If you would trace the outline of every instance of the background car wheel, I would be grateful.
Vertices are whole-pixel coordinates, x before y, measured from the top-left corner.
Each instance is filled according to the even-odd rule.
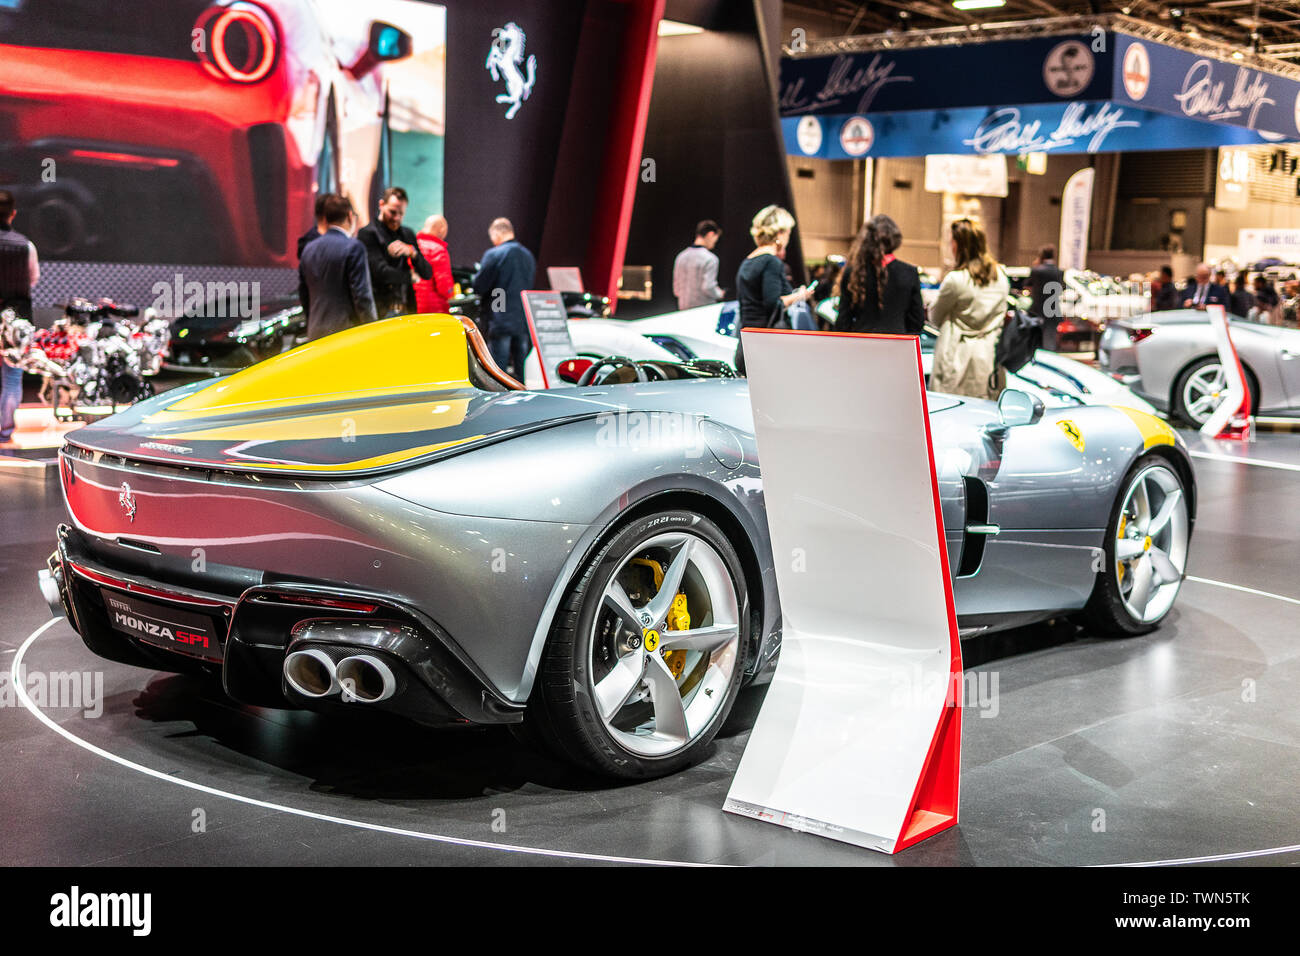
[[[1119,636],[1142,634],[1154,629],[1173,606],[1185,572],[1191,523],[1183,480],[1165,458],[1147,454],[1128,472],[1108,526],[1104,550],[1104,563],[1083,616],[1084,625],[1098,634]]]
[[[738,692],[744,671],[749,618],[743,569],[734,548],[718,527],[704,516],[672,510],[638,519],[619,531],[586,565],[563,600],[544,652],[537,683],[525,720],[560,756],[602,774],[626,778],[649,778],[674,772],[696,761],[725,721]]]
[[[1173,389],[1171,408],[1175,417],[1198,428],[1205,424],[1226,395],[1227,382],[1223,367],[1217,356],[1207,356],[1188,366],[1178,378]],[[1252,413],[1258,410],[1259,398],[1258,385],[1250,371],[1245,371],[1246,383],[1251,395]]]

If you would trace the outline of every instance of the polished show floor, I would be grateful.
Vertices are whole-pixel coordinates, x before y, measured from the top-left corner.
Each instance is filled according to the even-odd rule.
[[[57,489],[32,482],[0,481],[0,663],[5,682],[18,654],[27,676],[71,671],[103,684],[99,707],[27,710],[7,686],[0,706],[0,783],[4,820],[0,864],[127,865],[264,864],[314,865],[521,864],[621,859],[729,864],[939,865],[1112,864],[1228,856],[1233,862],[1300,863],[1300,634],[1300,565],[1295,560],[1300,528],[1300,435],[1264,435],[1245,447],[1193,439],[1201,498],[1187,580],[1174,612],[1156,633],[1132,640],[1095,640],[1061,624],[969,641],[963,646],[972,684],[986,691],[964,714],[961,825],[893,858],[722,813],[721,805],[765,689],[747,690],[707,762],[669,779],[624,787],[584,777],[523,747],[505,730],[430,732],[379,719],[350,720],[234,706],[204,682],[112,664],[93,657],[62,619],[32,637],[50,618],[34,582],[62,513]]]

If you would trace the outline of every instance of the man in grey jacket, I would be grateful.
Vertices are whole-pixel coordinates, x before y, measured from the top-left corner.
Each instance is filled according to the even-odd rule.
[[[714,220],[703,220],[697,226],[694,243],[681,252],[676,258],[673,271],[673,289],[680,311],[722,301],[724,293],[717,283],[719,260],[713,250],[721,235],[721,228]]]

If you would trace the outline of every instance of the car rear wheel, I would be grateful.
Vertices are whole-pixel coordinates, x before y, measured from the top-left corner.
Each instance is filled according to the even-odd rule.
[[[1217,356],[1207,356],[1187,367],[1176,381],[1171,402],[1173,413],[1179,419],[1198,428],[1205,424],[1226,396],[1228,386],[1225,372],[1221,362]],[[1252,414],[1258,409],[1258,386],[1249,372],[1244,374],[1251,396]]]
[[[1103,561],[1092,595],[1084,613],[1084,623],[1103,635],[1135,635],[1151,631],[1168,614],[1179,592],[1185,571],[1190,533],[1189,509],[1183,480],[1165,458],[1149,454],[1138,461],[1128,474],[1108,526]]]
[[[730,712],[743,677],[748,636],[748,613],[744,572],[735,550],[718,526],[704,516],[684,511],[670,511],[639,518],[620,530],[586,565],[566,595],[548,641],[525,724],[561,756],[597,773],[624,778],[647,778],[672,773],[698,760]]]

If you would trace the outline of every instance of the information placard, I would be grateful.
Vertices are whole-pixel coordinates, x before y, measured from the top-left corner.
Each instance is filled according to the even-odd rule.
[[[917,338],[748,329],[742,334],[783,625],[781,658],[724,804],[727,811],[891,854],[957,823],[960,758],[962,665]],[[819,374],[795,381],[789,368],[817,369]]]
[[[554,291],[525,291],[521,293],[533,346],[537,350],[544,388],[571,386],[559,378],[554,371],[560,363],[576,357],[576,351],[569,334],[567,313],[561,293]]]

